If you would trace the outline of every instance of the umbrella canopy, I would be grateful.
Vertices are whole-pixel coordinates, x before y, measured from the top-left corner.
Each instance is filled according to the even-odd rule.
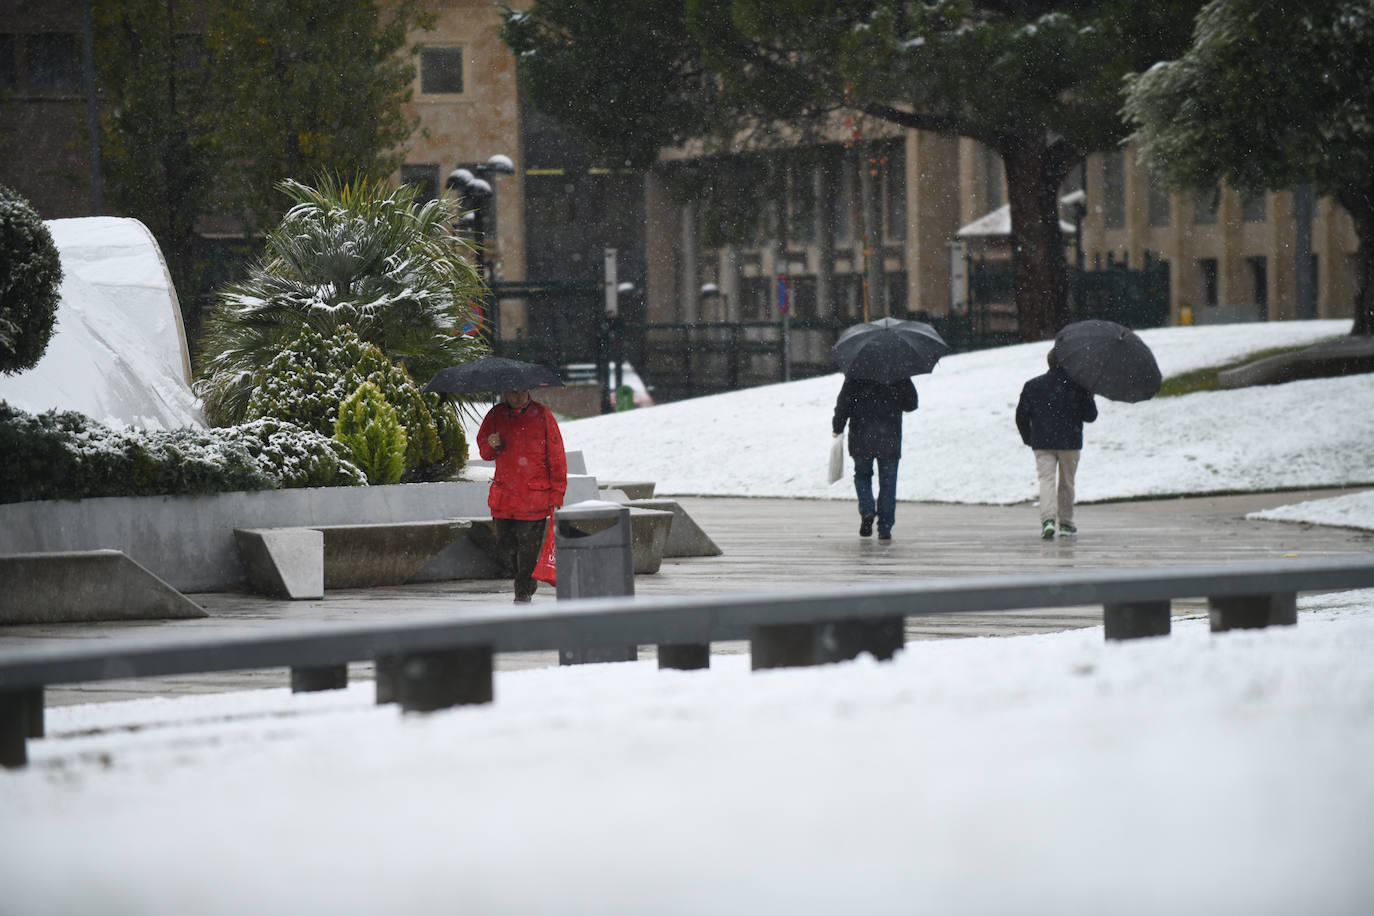
[[[1103,320],[1084,320],[1067,325],[1056,336],[1053,351],[1059,364],[1073,381],[1093,393],[1116,401],[1137,402],[1146,400],[1157,394],[1162,384],[1162,377],[1153,353],[1137,334],[1120,324]]]
[[[495,392],[563,386],[563,381],[553,370],[544,366],[503,357],[490,356],[439,371],[424,388],[424,392],[463,393]]]
[[[927,323],[883,317],[875,321],[850,327],[841,334],[831,350],[831,356],[847,376],[882,382],[891,382],[932,371],[938,360],[948,351],[948,347],[936,330]]]

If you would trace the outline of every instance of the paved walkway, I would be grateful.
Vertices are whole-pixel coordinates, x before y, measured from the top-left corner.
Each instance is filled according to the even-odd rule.
[[[736,498],[682,498],[681,504],[725,552],[721,557],[665,560],[659,573],[635,578],[638,595],[688,595],[845,585],[850,582],[1127,566],[1183,566],[1374,553],[1374,534],[1354,530],[1245,520],[1246,512],[1344,492],[1326,490],[1085,505],[1078,508],[1079,538],[1041,541],[1035,508],[900,503],[892,542],[857,538],[858,516],[851,502]],[[0,647],[69,639],[87,640],[170,629],[262,630],[283,621],[301,622],[379,619],[415,611],[452,610],[510,600],[506,581],[466,581],[331,592],[322,600],[294,602],[241,594],[197,594],[190,597],[212,613],[204,620],[0,627]],[[1043,632],[1101,624],[1099,606],[919,618],[908,621],[908,640]],[[108,682],[48,690],[49,704],[284,686],[289,681],[285,668],[262,671]],[[499,656],[498,670],[557,664],[552,652]],[[1206,613],[1202,600],[1175,602],[1175,615]],[[744,643],[713,645],[716,653],[748,651]],[[370,677],[370,665],[350,666],[350,677]],[[535,603],[554,600],[552,591],[542,586]],[[652,657],[651,646],[640,657]]]

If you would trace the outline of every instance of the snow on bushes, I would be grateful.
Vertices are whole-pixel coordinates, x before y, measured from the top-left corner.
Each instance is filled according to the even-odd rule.
[[[159,431],[107,427],[80,413],[51,411],[34,416],[0,401],[0,484],[0,503],[113,496],[180,495],[311,486],[363,485],[367,480],[339,444],[326,437],[281,422],[264,420],[237,427],[204,430],[193,428]]]
[[[343,326],[329,338],[307,327],[287,345],[254,377],[253,391],[244,414],[247,419],[271,418],[286,421],[328,437],[334,434],[341,403],[368,381],[397,413],[397,421],[406,431],[403,480],[427,480],[450,476],[462,467],[468,450],[459,418],[451,406],[441,403],[437,395],[424,393],[404,369],[391,363],[380,349],[362,339],[350,326]]]

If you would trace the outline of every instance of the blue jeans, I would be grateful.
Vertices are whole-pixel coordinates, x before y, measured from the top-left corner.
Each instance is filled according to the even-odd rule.
[[[873,463],[877,462],[879,482],[879,492],[876,505],[877,526],[880,533],[892,530],[895,520],[897,474],[899,459],[895,458],[855,458],[854,459],[854,480],[860,516],[870,516],[876,514],[872,487]]]

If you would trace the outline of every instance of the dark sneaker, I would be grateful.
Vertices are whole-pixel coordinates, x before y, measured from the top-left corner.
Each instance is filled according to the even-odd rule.
[[[1058,532],[1060,537],[1074,537],[1077,533],[1077,529],[1074,525],[1065,523],[1059,525],[1059,529]]]
[[[1051,540],[1055,537],[1056,529],[1055,522],[1052,520],[1046,520],[1042,525],[1042,532],[1041,536],[1043,540]]]
[[[890,529],[884,529],[880,528],[878,534],[879,541],[891,541],[892,537]]]
[[[516,595],[514,599],[514,603],[523,604],[528,604],[532,603],[532,596],[526,596]]]
[[[873,530],[874,515],[861,516],[861,525],[859,531],[860,537],[871,537]]]

